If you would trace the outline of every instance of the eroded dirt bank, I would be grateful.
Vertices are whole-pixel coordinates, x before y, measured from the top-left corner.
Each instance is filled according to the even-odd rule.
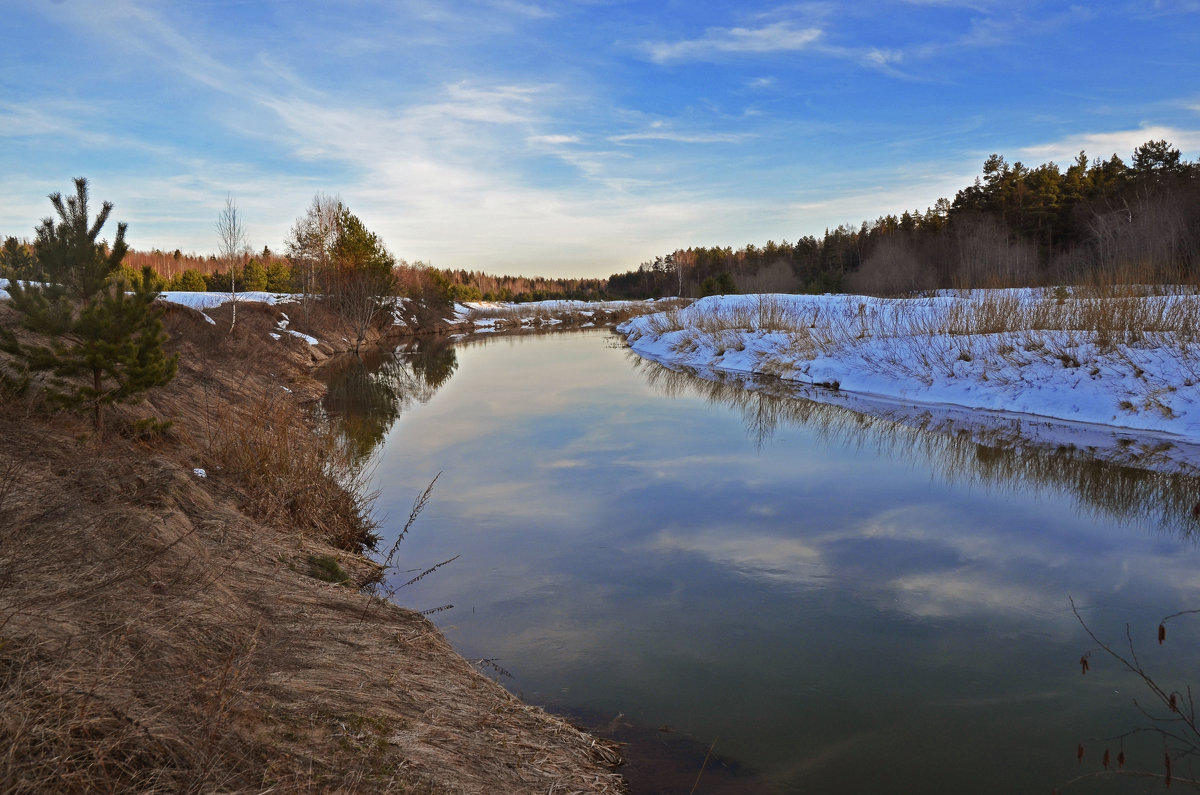
[[[333,449],[303,408],[322,393],[310,369],[337,349],[317,352],[299,337],[271,338],[279,307],[242,306],[232,335],[224,309],[211,311],[215,325],[193,310],[170,308],[167,319],[172,349],[181,354],[178,378],[142,403],[110,411],[104,442],[98,444],[85,420],[49,409],[36,395],[6,396],[0,408],[0,738],[0,791],[166,791],[623,792],[614,748],[513,697],[458,656],[428,619],[354,588],[318,579],[335,561],[356,587],[372,580],[379,568],[352,550],[372,531],[362,502],[327,477]],[[149,416],[174,422],[166,431],[136,422]],[[0,303],[0,322],[12,324],[11,310]]]

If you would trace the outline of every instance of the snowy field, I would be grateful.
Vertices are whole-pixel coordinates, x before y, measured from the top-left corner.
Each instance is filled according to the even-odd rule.
[[[1152,295],[1085,294],[1057,288],[942,293],[926,298],[884,299],[845,295],[806,296],[790,295],[712,296],[681,309],[633,318],[618,327],[638,355],[669,366],[690,368],[702,376],[787,384],[804,396],[923,427],[970,432],[994,443],[1036,443],[1071,446],[1106,458],[1155,468],[1200,471],[1200,297],[1192,294]]]

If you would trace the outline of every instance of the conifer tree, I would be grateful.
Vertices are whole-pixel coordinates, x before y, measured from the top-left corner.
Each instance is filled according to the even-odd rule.
[[[91,412],[97,437],[102,436],[103,406],[125,401],[153,387],[167,383],[176,374],[177,356],[167,356],[162,345],[166,340],[151,269],[147,267],[129,284],[119,272],[127,247],[124,238],[127,224],[120,222],[112,245],[96,240],[113,207],[107,201],[89,226],[86,179],[75,179],[76,196],[65,198],[58,192],[49,197],[59,219],[46,218],[37,230],[34,251],[46,283],[10,283],[11,306],[18,313],[22,327],[45,339],[45,344],[21,343],[10,329],[0,328],[0,349],[21,358],[31,372],[47,372],[46,389],[50,399],[70,409]]]

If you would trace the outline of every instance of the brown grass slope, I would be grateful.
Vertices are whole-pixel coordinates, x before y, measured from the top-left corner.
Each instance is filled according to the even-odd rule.
[[[278,311],[264,306],[240,311],[234,336],[189,310],[172,310],[167,320],[173,348],[182,353],[178,379],[140,405],[113,410],[103,446],[90,440],[87,423],[44,407],[35,395],[4,400],[0,413],[0,792],[619,792],[624,785],[613,771],[614,750],[558,719],[522,703],[457,656],[431,622],[407,609],[310,575],[312,556],[334,556],[358,584],[377,576],[377,567],[352,551],[372,530],[363,498],[337,481],[336,445],[300,404],[320,393],[306,373],[312,357],[303,341],[267,337]],[[135,420],[149,415],[175,420],[166,434],[130,431]],[[13,324],[12,311],[0,301],[0,322]]]

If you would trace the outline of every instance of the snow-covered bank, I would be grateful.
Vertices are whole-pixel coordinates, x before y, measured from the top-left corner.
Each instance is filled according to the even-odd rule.
[[[1200,296],[1098,296],[1028,289],[941,294],[925,298],[883,299],[846,295],[805,296],[789,295],[713,296],[681,309],[631,319],[618,327],[637,354],[666,365],[690,367],[702,376],[776,377],[807,397],[926,427],[953,428],[1004,439],[1093,449],[1099,456],[1146,466],[1200,469]]]
[[[558,299],[520,303],[506,302],[471,302],[455,304],[453,322],[475,333],[480,333],[560,326],[586,327],[614,323],[632,316],[655,311],[659,308],[678,303],[673,299],[590,301]]]
[[[581,327],[610,324],[631,316],[652,311],[674,299],[634,301],[622,300],[606,301],[554,300],[531,302],[471,302],[454,304],[447,321],[455,332],[482,333],[560,326]],[[211,322],[207,312],[232,302],[274,305],[298,303],[303,300],[303,295],[257,291],[232,294],[225,292],[163,291],[158,295],[161,301],[195,309]],[[391,326],[400,330],[417,331],[418,320],[414,312],[415,303],[408,298],[391,298]],[[6,279],[0,279],[0,300],[8,298]]]

